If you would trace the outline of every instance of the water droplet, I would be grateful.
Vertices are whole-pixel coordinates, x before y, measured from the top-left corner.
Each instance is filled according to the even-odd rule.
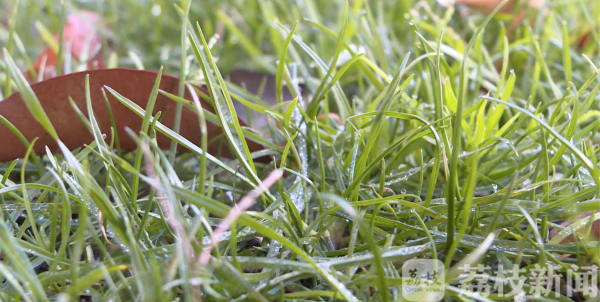
[[[220,37],[220,35],[219,34],[215,34],[214,36],[209,39],[208,44],[209,49],[212,49],[213,47],[217,42]]]
[[[407,192],[408,191],[404,188],[402,189],[401,190],[401,194],[406,194]]]
[[[496,193],[498,188],[498,185],[496,184],[492,184],[493,189],[494,193]]]
[[[157,16],[159,16],[161,14],[162,10],[160,6],[160,5],[157,4],[153,6],[151,10],[152,15]]]

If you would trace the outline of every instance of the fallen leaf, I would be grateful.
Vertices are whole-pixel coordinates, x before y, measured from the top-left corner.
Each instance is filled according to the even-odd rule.
[[[89,74],[91,100],[96,119],[102,133],[107,135],[106,141],[110,143],[111,123],[102,92],[104,86],[110,87],[139,106],[145,108],[158,73],[149,71],[117,68],[86,71],[56,77],[30,86],[38,98],[62,142],[70,149],[76,149],[93,141],[93,136],[76,114],[69,101],[70,96],[82,112],[87,112],[85,101],[85,76]],[[56,142],[35,119],[26,106],[19,93],[15,93],[4,100],[0,102],[0,114],[15,126],[29,142],[39,136],[33,150],[38,154],[43,154],[47,145],[54,151],[58,150]],[[107,95],[113,114],[121,149],[128,150],[135,150],[137,145],[124,130],[127,127],[139,133],[143,119],[122,104],[107,91]],[[25,156],[26,148],[7,126],[0,124],[0,136],[4,145],[0,150],[0,161],[8,161]],[[197,114],[185,107],[182,112],[180,134],[193,143],[199,146],[201,141]],[[168,127],[173,127],[176,103],[160,93],[157,98],[153,114],[162,111],[161,122]],[[180,79],[163,74],[159,88],[172,94],[177,94]],[[231,156],[227,147],[219,148],[219,139],[208,147],[209,153],[215,155],[220,151],[220,155],[227,157]],[[222,134],[221,126],[207,123],[209,139]],[[160,148],[169,149],[172,141],[164,135],[157,133],[157,141]],[[248,140],[248,146],[251,151],[262,150],[261,145]],[[202,102],[203,108],[212,109],[206,102]],[[187,90],[184,98],[191,100],[191,96]],[[178,151],[188,151],[180,145]]]
[[[592,29],[585,30],[583,34],[582,35],[581,33],[578,39],[577,50],[580,51],[585,51],[588,46],[592,46],[593,48],[594,42],[593,36],[592,32]],[[595,48],[595,52],[598,52],[599,48]],[[597,32],[600,28],[600,27],[596,27]]]
[[[590,234],[593,240],[600,240],[600,219],[597,219],[600,214],[600,210],[597,210],[595,214],[596,220],[592,222],[592,226],[590,230]],[[571,232],[570,226],[578,220],[584,219],[588,219],[593,212],[585,212],[573,218],[564,221],[559,225],[565,228],[567,232]],[[562,244],[576,242],[574,237],[571,233],[559,242]],[[549,235],[550,240],[551,239],[560,234],[562,230],[558,229],[552,229]],[[587,222],[585,225],[580,225],[581,229],[576,232],[581,234],[589,225]],[[581,239],[577,240],[580,241]]]
[[[277,104],[276,95],[276,78],[274,75],[248,70],[233,70],[226,78],[229,82],[243,88],[249,93],[257,96],[268,105],[273,106]],[[251,123],[253,128],[258,129],[262,129],[266,128],[268,122],[265,114],[255,111],[251,111]],[[235,108],[240,113],[240,118],[245,120],[247,108],[240,102],[234,102]],[[295,96],[290,93],[287,87],[284,84],[282,97],[284,102],[293,100]],[[299,85],[298,89],[302,92],[303,86]]]
[[[101,20],[100,16],[95,13],[87,11],[82,11],[75,14],[69,15],[66,21],[63,32],[63,49],[70,49],[70,54],[72,58],[78,62],[87,62],[87,69],[96,69],[103,68],[104,64],[101,52],[99,51],[102,46],[98,29]],[[36,72],[44,70],[43,79],[47,79],[56,76],[57,72],[58,55],[56,50],[49,46],[35,59],[33,66]],[[26,72],[25,75],[28,81],[35,82],[30,73]],[[59,40],[59,33],[53,37],[58,45]]]
[[[455,4],[463,5],[489,13],[493,11],[503,0],[456,0]],[[499,12],[508,13],[513,12],[515,4],[515,0],[510,0]],[[546,0],[529,0],[529,6],[537,9],[541,9],[543,5]],[[523,7],[526,4],[522,4]]]

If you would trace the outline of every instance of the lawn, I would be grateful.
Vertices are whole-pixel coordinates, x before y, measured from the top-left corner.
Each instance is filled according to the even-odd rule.
[[[390,0],[367,1],[263,0],[126,0],[88,1],[0,0],[0,101],[0,142],[0,283],[0,301],[439,301],[600,301],[600,135],[600,0],[551,0],[536,8],[521,0],[493,11],[442,1]],[[68,75],[51,79],[43,91],[35,81],[88,70],[92,85],[98,66],[111,69],[104,92],[88,88],[63,98],[58,92],[87,84],[85,73],[75,80]],[[82,36],[83,55],[74,55],[76,42],[68,39],[69,20],[78,15],[93,28]],[[140,121],[134,130],[115,126],[125,122],[113,116],[131,116]],[[185,79],[168,91],[159,73]],[[56,54],[56,71],[38,62],[48,53]],[[142,84],[138,75],[148,73],[114,68],[142,69],[158,73]],[[49,109],[56,104],[80,108],[67,114]],[[67,131],[87,140],[75,145]],[[63,148],[44,148],[45,140]],[[135,87],[121,96],[125,86]]]

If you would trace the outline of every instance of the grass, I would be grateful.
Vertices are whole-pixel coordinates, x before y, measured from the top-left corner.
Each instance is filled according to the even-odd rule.
[[[211,301],[404,301],[402,266],[409,259],[439,259],[445,263],[445,300],[598,300],[591,292],[569,292],[579,267],[600,266],[600,248],[590,226],[600,215],[581,215],[600,208],[599,131],[600,4],[594,0],[552,1],[543,11],[528,10],[520,24],[513,15],[492,16],[441,7],[433,1],[192,1],[134,0],[94,2],[0,1],[0,46],[6,49],[0,64],[1,95],[30,89],[19,74],[46,45],[31,28],[36,20],[51,33],[59,30],[67,12],[85,9],[100,13],[110,28],[103,35],[112,41],[103,51],[109,67],[140,67],[182,77],[209,89],[214,113],[199,114],[199,134],[207,121],[223,122],[223,137],[235,157],[230,159],[203,152],[211,137],[196,147],[151,115],[114,91],[108,91],[145,119],[137,151],[125,152],[104,141],[95,122],[91,101],[85,109],[96,139],[85,148],[39,157],[28,154],[21,160],[0,164],[0,250],[0,301],[130,301],[202,300]],[[267,103],[227,81],[226,75],[239,68],[271,73],[276,81],[274,99]],[[497,270],[517,266],[524,277],[551,267],[560,282],[541,297],[535,295],[536,278],[526,278],[520,287],[503,286]],[[152,139],[159,131],[193,152],[182,155],[159,149]],[[235,121],[254,110],[271,121],[264,129],[248,129]],[[471,285],[473,277],[463,267],[481,268],[478,275],[491,290],[488,294]],[[48,121],[33,94],[25,98],[31,111]],[[268,146],[266,151],[250,153],[246,138]],[[200,261],[203,249],[211,246],[209,261]],[[73,71],[86,66],[70,59]],[[265,154],[273,160],[267,163],[255,160]],[[585,33],[590,33],[584,47],[578,45]],[[148,107],[160,91],[155,87]],[[516,288],[511,298],[501,296]]]

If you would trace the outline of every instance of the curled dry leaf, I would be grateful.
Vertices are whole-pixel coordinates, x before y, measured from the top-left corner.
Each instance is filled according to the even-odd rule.
[[[32,90],[38,98],[62,142],[70,149],[81,147],[93,141],[93,136],[76,114],[69,101],[71,97],[82,112],[87,112],[85,97],[85,78],[88,73],[92,105],[101,132],[107,135],[107,143],[111,138],[111,122],[102,91],[104,86],[110,87],[142,108],[146,107],[157,73],[148,71],[117,68],[86,71],[57,77],[31,85]],[[43,154],[46,144],[53,151],[58,150],[56,142],[35,119],[26,106],[19,93],[15,93],[4,100],[0,102],[0,114],[14,125],[29,142],[39,136],[33,150],[38,154]],[[137,145],[124,130],[127,127],[139,133],[143,119],[122,104],[108,92],[106,94],[113,113],[121,149],[128,150],[136,149]],[[0,161],[7,161],[23,157],[26,151],[25,147],[9,128],[0,123],[0,136],[4,145],[0,150]],[[193,143],[199,146],[201,142],[197,114],[184,106],[182,114],[180,134]],[[176,103],[162,94],[158,95],[153,113],[162,112],[161,121],[166,127],[173,127]],[[177,94],[180,79],[163,74],[159,88],[172,94]],[[227,147],[219,148],[219,140],[208,147],[209,153],[230,157]],[[207,127],[209,139],[222,134],[222,128],[208,122]],[[157,141],[160,148],[169,149],[172,140],[157,132]],[[262,149],[261,145],[248,140],[248,146],[252,152]],[[202,102],[203,108],[212,108],[209,104]],[[185,99],[191,100],[190,93],[186,91]],[[179,145],[179,152],[188,150]]]
[[[79,62],[87,62],[87,69],[93,69],[103,68],[104,64],[101,52],[100,54],[101,42],[100,35],[97,27],[101,22],[100,16],[95,13],[87,11],[83,11],[69,15],[66,21],[63,32],[63,49],[70,49],[71,58]],[[36,72],[44,70],[43,79],[54,77],[57,73],[56,72],[58,60],[57,50],[47,47],[37,58],[34,62],[33,66]],[[36,81],[28,72],[25,75],[29,82]],[[59,35],[57,34],[53,37],[58,45],[59,40]]]
[[[596,220],[594,220],[590,229],[590,234],[594,240],[600,240],[600,219],[596,219],[600,214],[600,210],[596,210],[595,216]],[[593,212],[587,212],[582,214],[581,214],[574,218],[568,219],[562,222],[559,226],[566,228],[567,232],[572,231],[568,228],[577,220],[584,219],[588,219]],[[560,243],[570,243],[575,242],[575,237],[571,234],[565,238],[560,241]],[[550,239],[560,234],[562,230],[558,229],[553,229],[549,235]],[[589,225],[588,224],[581,229],[576,232],[581,234]],[[580,241],[581,239],[577,240]]]
[[[465,5],[472,8],[480,10],[484,12],[489,13],[493,11],[503,0],[456,0],[455,2],[456,4]],[[508,13],[513,12],[515,5],[516,0],[510,0],[499,12]],[[546,0],[528,0],[528,5],[537,9],[541,9],[543,5]],[[525,6],[525,3],[521,4]]]

